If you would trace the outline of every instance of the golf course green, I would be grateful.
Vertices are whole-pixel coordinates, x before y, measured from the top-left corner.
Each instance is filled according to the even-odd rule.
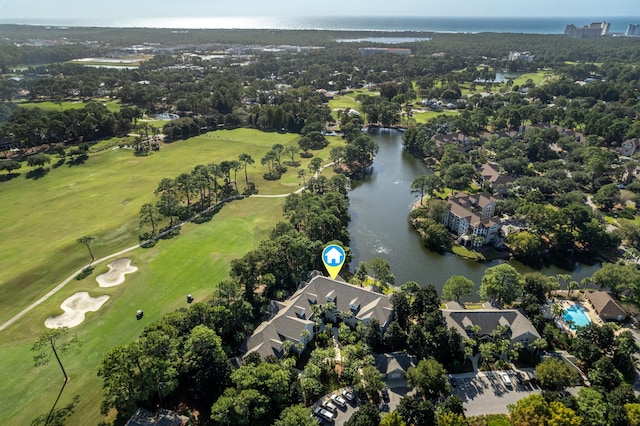
[[[136,157],[131,150],[114,148],[90,154],[86,163],[78,166],[49,166],[49,172],[37,180],[25,178],[30,169],[23,165],[18,177],[0,183],[0,202],[4,207],[0,213],[2,219],[0,257],[0,324],[4,323],[90,261],[87,248],[76,240],[85,235],[96,236],[91,248],[98,259],[137,244],[139,234],[148,230],[139,228],[138,212],[143,203],[155,201],[154,191],[160,179],[190,172],[195,165],[237,159],[241,153],[249,153],[256,163],[248,168],[249,180],[255,183],[260,195],[286,194],[298,189],[297,168],[291,168],[279,181],[266,181],[261,177],[267,170],[259,161],[276,142],[286,146],[297,144],[298,135],[260,132],[249,129],[219,131],[162,145],[162,149],[148,156]],[[178,236],[160,241],[153,248],[137,248],[122,256],[131,259],[138,271],[127,275],[123,285],[100,289],[94,277],[108,270],[106,262],[98,264],[91,275],[80,280],[72,280],[59,291],[0,332],[0,392],[3,396],[0,413],[5,424],[28,424],[37,416],[48,413],[65,381],[55,359],[46,366],[34,367],[31,347],[45,329],[44,322],[49,316],[62,314],[61,303],[76,293],[86,291],[92,298],[108,294],[109,300],[96,312],[88,312],[85,321],[71,330],[83,344],[60,357],[70,378],[56,407],[61,408],[79,398],[68,424],[97,424],[100,420],[101,380],[96,376],[97,366],[108,349],[135,339],[146,326],[167,312],[186,306],[186,294],[192,294],[196,301],[206,300],[215,290],[216,284],[228,276],[229,262],[256,247],[282,215],[283,198],[249,198],[228,203],[208,221],[198,224],[189,223],[182,227]],[[327,162],[330,146],[313,154]],[[137,309],[144,309],[144,319],[137,321],[135,315]],[[244,187],[244,173],[238,172],[238,187]],[[306,168],[309,160],[304,158],[299,168]],[[331,143],[340,143],[336,137]]]

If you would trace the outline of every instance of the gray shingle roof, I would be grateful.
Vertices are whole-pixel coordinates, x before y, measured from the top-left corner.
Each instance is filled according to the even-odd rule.
[[[271,320],[263,322],[243,344],[242,349],[244,353],[257,352],[263,357],[270,355],[281,356],[282,344],[285,340],[300,342],[300,334],[302,330],[313,326],[313,311],[311,307],[314,301],[319,305],[323,305],[330,301],[336,304],[336,312],[351,312],[358,321],[377,320],[384,328],[391,321],[393,310],[391,296],[374,292],[369,289],[334,280],[323,276],[314,276],[307,285],[300,288],[287,301],[270,304],[275,313]]]
[[[416,357],[403,352],[397,352],[395,353],[387,353],[377,354],[374,356],[376,368],[383,374],[388,374],[392,372],[400,370],[406,373],[409,367],[415,367],[417,363]]]
[[[467,309],[455,310],[443,309],[442,312],[448,327],[453,327],[464,337],[469,337],[467,333],[469,327],[476,325],[480,327],[479,335],[488,335],[500,325],[505,325],[509,328],[508,332],[512,341],[519,340],[519,336],[529,333],[536,338],[541,337],[530,321],[526,318],[522,312],[516,309],[493,309],[465,310]]]

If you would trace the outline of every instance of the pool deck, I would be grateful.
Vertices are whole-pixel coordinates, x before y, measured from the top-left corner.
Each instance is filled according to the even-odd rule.
[[[584,311],[591,322],[599,325],[603,325],[604,321],[600,318],[590,305],[590,304],[583,299],[584,296],[581,295],[580,299],[573,300],[557,298],[557,297],[553,299],[554,303],[556,303],[564,310],[568,309],[573,305],[577,305],[581,307]],[[575,335],[576,330],[572,330],[569,325],[566,321],[562,315],[556,320],[556,324],[563,329]]]

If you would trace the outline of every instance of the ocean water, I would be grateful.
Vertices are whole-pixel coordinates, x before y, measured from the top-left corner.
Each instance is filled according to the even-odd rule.
[[[450,33],[476,33],[483,32],[549,34],[563,34],[566,24],[573,24],[579,27],[594,22],[606,21],[611,22],[610,32],[623,33],[629,24],[640,24],[640,17],[580,17],[524,18],[520,17],[508,18],[470,18],[434,17],[366,17],[359,16],[337,17],[159,17],[155,18],[125,17],[114,19],[102,19],[98,16],[80,20],[56,18],[52,20],[40,19],[4,20],[0,16],[0,24],[18,24],[64,26],[131,27],[148,28],[199,29],[264,29],[311,30],[372,31],[386,31],[399,32],[404,31]]]

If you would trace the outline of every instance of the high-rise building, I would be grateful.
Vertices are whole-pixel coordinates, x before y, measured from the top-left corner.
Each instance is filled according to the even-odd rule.
[[[567,25],[565,29],[564,34],[574,38],[580,38],[578,39],[589,38],[594,38],[604,36],[608,34],[610,27],[610,22],[595,22],[587,26],[577,27],[573,24]]]
[[[627,29],[626,33],[624,34],[627,36],[640,36],[640,25],[638,24],[630,24]]]
[[[515,52],[511,51],[509,55],[509,60],[512,61],[519,61],[519,60],[527,62],[533,62],[534,60],[535,55],[533,55],[529,52]]]

